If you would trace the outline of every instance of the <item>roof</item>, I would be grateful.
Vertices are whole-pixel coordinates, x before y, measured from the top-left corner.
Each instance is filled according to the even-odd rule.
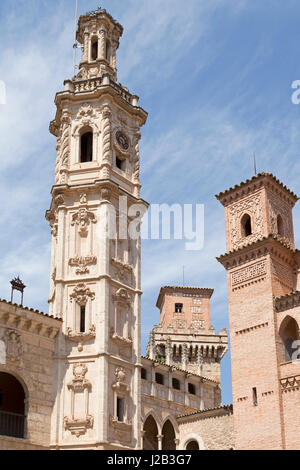
[[[261,181],[267,178],[267,179],[271,180],[276,184],[281,187],[282,190],[284,191],[296,202],[298,199],[297,195],[290,190],[279,180],[271,173],[266,172],[262,172],[262,173],[255,175],[250,179],[247,179],[247,180],[224,191],[215,196],[219,201],[233,192],[242,189],[251,183],[253,183]]]
[[[231,404],[227,404],[229,405],[225,405],[213,408],[207,409],[185,414],[177,417],[177,419],[181,419],[185,418],[201,416],[202,417],[206,417],[203,415],[208,415],[214,413],[215,411],[217,415],[220,414],[224,414],[224,412],[228,412],[225,414],[232,414],[233,412],[233,405]]]
[[[175,369],[179,371],[196,377],[215,384],[220,385],[220,383],[219,382],[209,378],[193,373],[190,371],[179,368],[178,369],[177,368]],[[172,369],[174,366],[159,362],[149,358],[150,357],[141,356],[141,358],[149,361],[158,365],[161,365],[170,369]]]
[[[208,296],[210,299],[214,291],[214,289],[209,288],[205,288],[186,286],[162,286],[159,294],[156,305],[160,310],[163,298],[165,294],[172,293],[194,294],[197,295],[201,294],[207,296]]]
[[[58,321],[62,321],[62,319],[47,314],[35,309],[24,306],[19,304],[13,303],[4,299],[0,299],[0,304],[3,303],[10,305],[14,307],[22,309],[28,311],[50,318],[54,319]]]

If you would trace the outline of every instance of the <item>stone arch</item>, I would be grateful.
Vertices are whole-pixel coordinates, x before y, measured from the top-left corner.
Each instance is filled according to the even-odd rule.
[[[160,435],[160,431],[159,427],[158,422],[154,417],[151,411],[145,418],[143,426],[143,450],[158,450],[158,437],[156,436]]]
[[[165,419],[162,429],[162,450],[176,450],[176,438],[177,440],[176,430],[174,430],[178,427],[175,425],[174,427],[174,420],[170,417],[169,417]]]
[[[246,237],[250,236],[253,232],[253,225],[251,216],[248,213],[244,213],[241,219],[241,233],[242,237]]]
[[[28,400],[28,390],[26,385],[22,379],[11,371],[4,370],[0,370],[0,435],[19,438],[25,438],[26,434],[26,423]]]
[[[205,450],[205,448],[203,440],[200,436],[194,433],[192,433],[183,439],[182,444],[180,447],[181,450],[187,450],[187,446],[192,442],[196,442],[198,445],[199,449],[194,449],[195,450]],[[192,450],[194,450],[193,449],[189,449]]]
[[[281,347],[279,353],[279,360],[282,362],[288,362],[292,360],[293,352],[297,351],[297,348],[293,348],[293,342],[299,340],[299,326],[297,322],[294,318],[288,315],[283,319],[279,328],[279,334],[281,341]]]

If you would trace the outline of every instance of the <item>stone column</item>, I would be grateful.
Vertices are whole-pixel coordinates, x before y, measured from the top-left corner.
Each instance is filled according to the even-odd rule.
[[[102,27],[100,31],[98,45],[98,55],[99,59],[104,60],[106,59],[106,32],[104,28]]]
[[[102,116],[103,120],[102,124],[103,146],[102,162],[101,169],[101,177],[106,179],[110,178],[110,170],[112,162],[111,136],[111,112],[109,106],[105,105],[102,111]]]
[[[165,436],[161,435],[157,435],[158,443],[158,450],[162,450],[162,445],[163,437]]]

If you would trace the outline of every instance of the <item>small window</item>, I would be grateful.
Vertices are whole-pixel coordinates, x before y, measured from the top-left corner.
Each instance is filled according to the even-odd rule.
[[[96,39],[92,41],[91,52],[91,59],[93,60],[97,60],[98,58],[98,39]]]
[[[178,379],[174,378],[172,380],[172,385],[173,389],[180,390],[180,381]]]
[[[257,389],[255,388],[252,389],[253,393],[253,405],[256,406],[258,405],[257,394]]]
[[[279,214],[277,217],[277,229],[278,235],[282,236],[283,238],[284,234],[284,231],[283,220],[281,216]]]
[[[124,420],[124,400],[123,398],[117,397],[117,417],[119,422],[123,422]]]
[[[242,229],[242,235],[243,237],[247,237],[251,235],[252,233],[252,229],[251,218],[248,214],[244,214],[241,221]]]
[[[92,161],[93,157],[93,133],[91,132],[86,132],[81,136],[81,140],[80,151],[81,149],[80,161],[81,163],[88,162]]]
[[[163,385],[164,383],[164,378],[162,374],[158,373],[155,374],[155,379],[156,383]]]
[[[196,395],[196,388],[194,384],[190,383],[188,383],[188,392],[193,395]]]
[[[175,306],[175,313],[182,313],[183,311],[183,304],[181,303],[176,303]]]
[[[141,378],[145,380],[147,380],[147,372],[145,368],[142,368],[141,371]]]
[[[83,333],[85,332],[86,314],[86,308],[85,306],[81,306],[80,309],[80,332]]]
[[[123,171],[125,170],[125,160],[119,159],[121,158],[116,157],[116,164],[117,168],[118,168]]]

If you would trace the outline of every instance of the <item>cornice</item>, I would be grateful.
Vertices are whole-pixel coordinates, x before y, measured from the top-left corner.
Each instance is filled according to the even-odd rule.
[[[267,172],[264,172],[253,176],[252,178],[247,180],[224,191],[215,196],[221,203],[225,206],[235,201],[245,197],[262,188],[270,189],[274,192],[280,192],[281,198],[283,199],[293,207],[298,199],[297,195],[290,190],[279,180],[272,174]]]
[[[275,310],[276,312],[280,312],[295,308],[300,306],[300,291],[294,291],[293,293],[287,294],[283,296],[277,297],[274,298],[274,304]]]
[[[274,255],[283,260],[292,266],[296,265],[296,259],[295,255],[297,254],[298,250],[291,249],[289,245],[284,242],[279,236],[271,234],[267,237],[264,237],[254,242],[232,251],[226,253],[216,258],[226,269],[230,269],[234,267],[267,255],[270,254]]]
[[[55,104],[57,108],[55,119],[50,122],[49,130],[53,135],[57,137],[62,111],[62,105],[66,102],[74,103],[78,102],[79,103],[101,98],[108,96],[117,100],[117,104],[121,105],[130,115],[135,116],[139,119],[140,126],[143,126],[146,122],[148,114],[144,109],[137,105],[138,96],[132,95],[121,86],[114,82],[108,77],[104,77],[110,80],[108,84],[102,84],[102,78],[83,80],[85,81],[79,82],[66,81],[65,83],[69,84],[68,89],[57,93],[55,97]],[[81,82],[84,87],[84,91],[75,92],[76,87],[80,87]],[[92,84],[95,88],[93,89]]]

